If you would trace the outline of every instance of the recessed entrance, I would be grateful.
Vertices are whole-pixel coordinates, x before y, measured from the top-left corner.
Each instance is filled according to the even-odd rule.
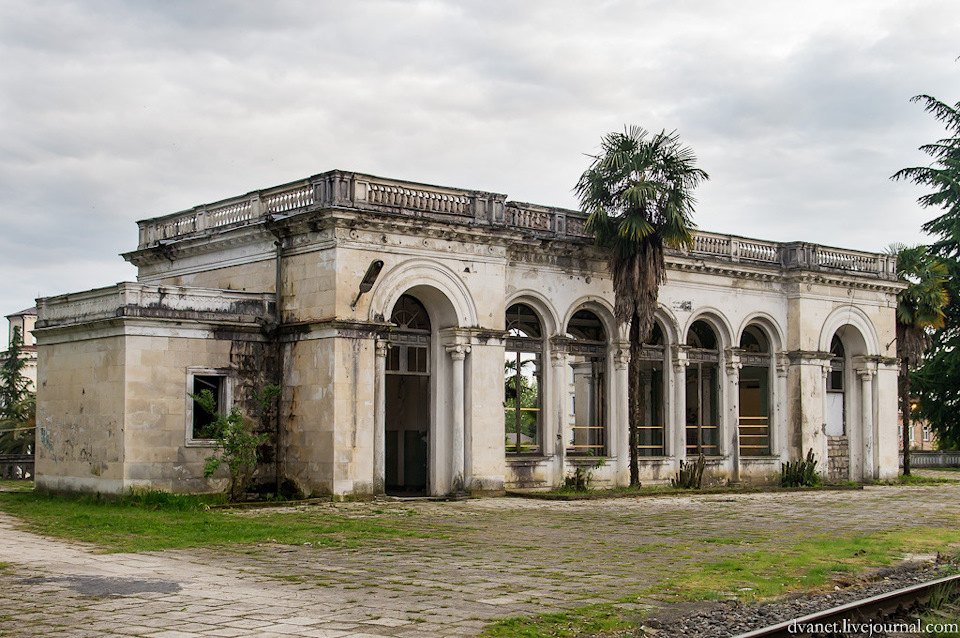
[[[429,318],[423,305],[415,298],[406,294],[398,300],[390,320],[397,326],[391,333],[385,369],[385,490],[390,495],[422,495],[427,492],[430,424],[429,394],[430,382],[430,351],[431,335]]]

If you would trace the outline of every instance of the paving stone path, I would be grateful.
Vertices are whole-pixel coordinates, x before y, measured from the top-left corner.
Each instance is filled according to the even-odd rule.
[[[287,546],[267,542],[250,547],[105,554],[93,547],[25,533],[11,517],[0,514],[0,636],[143,636],[149,638],[188,638],[199,636],[411,637],[475,636],[493,619],[568,609],[583,604],[611,601],[636,610],[655,603],[641,594],[687,565],[708,565],[744,548],[773,552],[800,539],[930,526],[958,529],[956,546],[960,548],[960,483],[930,486],[872,487],[859,491],[639,498],[596,501],[552,502],[499,498],[451,502],[402,501],[319,505],[341,514],[411,520],[427,537],[380,540],[349,550],[317,546]],[[623,603],[624,595],[641,596],[632,603]]]

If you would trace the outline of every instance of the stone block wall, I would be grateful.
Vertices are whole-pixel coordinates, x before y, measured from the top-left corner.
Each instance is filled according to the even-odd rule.
[[[849,479],[850,464],[849,453],[849,444],[847,436],[829,436],[827,439],[828,449],[827,480],[830,482],[843,482]]]

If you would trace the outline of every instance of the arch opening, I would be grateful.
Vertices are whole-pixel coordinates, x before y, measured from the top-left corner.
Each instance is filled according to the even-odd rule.
[[[772,361],[770,340],[764,330],[756,325],[749,325],[744,329],[739,345],[741,352],[740,357],[742,366],[739,376],[739,444],[741,456],[766,456],[771,454],[771,424],[772,384],[773,373],[771,367]]]
[[[605,456],[607,452],[606,375],[607,334],[600,319],[592,310],[580,309],[569,320],[566,333],[571,337],[568,347],[572,409],[572,418],[567,422],[565,436],[567,456]]]
[[[404,294],[397,300],[389,320],[396,326],[390,333],[385,370],[385,405],[384,424],[385,476],[384,485],[386,493],[394,495],[421,495],[427,493],[429,461],[431,361],[432,324],[425,306],[414,295]]]

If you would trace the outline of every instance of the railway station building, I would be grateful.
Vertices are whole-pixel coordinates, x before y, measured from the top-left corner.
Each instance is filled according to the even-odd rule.
[[[597,486],[629,483],[627,332],[614,321],[612,288],[605,257],[584,231],[585,217],[580,211],[510,201],[502,194],[414,183],[332,170],[303,180],[139,222],[139,245],[123,257],[138,268],[138,281],[38,300],[37,486],[44,490],[120,493],[135,486],[189,493],[221,490],[225,477],[203,478],[203,466],[214,445],[191,395],[209,388],[223,412],[234,406],[253,416],[258,392],[269,384],[282,387],[278,411],[269,423],[256,421],[269,438],[256,480],[294,485],[306,495],[498,493],[512,487],[553,488],[578,467],[590,468]],[[899,290],[894,257],[799,242],[781,243],[700,231],[690,251],[669,251],[655,328],[642,356],[645,414],[638,446],[642,482],[668,483],[684,460],[705,455],[707,483],[775,483],[782,464],[814,451],[821,474],[833,481],[887,479],[898,473],[896,295]]]

